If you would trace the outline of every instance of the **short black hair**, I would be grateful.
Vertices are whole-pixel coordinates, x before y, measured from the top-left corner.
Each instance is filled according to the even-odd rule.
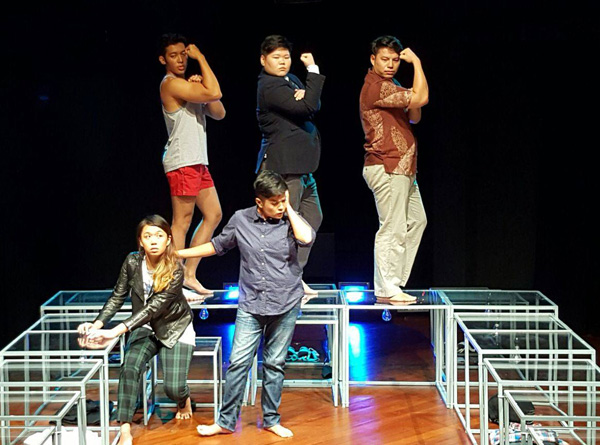
[[[279,35],[268,35],[263,41],[261,45],[261,55],[266,56],[279,48],[284,48],[290,51],[291,54],[292,48],[292,43],[283,36]]]
[[[379,37],[372,41],[371,46],[371,50],[373,55],[377,55],[379,49],[383,48],[387,48],[391,49],[397,53],[399,53],[404,49],[401,43],[396,37],[388,35],[384,35]]]
[[[283,195],[288,189],[287,185],[282,176],[274,171],[268,170],[262,170],[258,175],[254,183],[255,196],[266,199],[276,196]]]
[[[159,40],[158,49],[158,56],[165,56],[166,48],[171,45],[179,43],[183,43],[187,48],[187,39],[183,35],[175,33],[166,33],[161,36]]]

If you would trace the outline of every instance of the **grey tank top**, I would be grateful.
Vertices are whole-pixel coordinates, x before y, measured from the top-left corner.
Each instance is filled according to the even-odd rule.
[[[206,118],[204,112],[204,104],[199,104],[187,102],[184,106],[173,112],[166,111],[163,105],[162,109],[169,137],[164,150],[163,159],[163,164],[165,172],[169,172],[186,166],[202,164],[208,166],[206,128]],[[171,75],[168,75],[163,78],[161,84],[169,77],[176,77]]]

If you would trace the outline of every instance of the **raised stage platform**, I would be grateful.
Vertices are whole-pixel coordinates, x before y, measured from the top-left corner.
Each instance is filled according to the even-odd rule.
[[[518,364],[521,359],[575,360],[585,350],[592,363],[596,361],[595,350],[559,319],[558,308],[549,298],[536,291],[433,289],[407,290],[418,299],[410,304],[381,303],[370,290],[351,288],[339,289],[333,284],[311,284],[320,291],[316,297],[304,301],[287,363],[284,397],[281,409],[283,420],[296,434],[295,441],[302,443],[356,443],[358,434],[368,443],[490,443],[481,438],[481,426],[487,412],[487,396],[500,392],[484,363],[486,358],[500,357]],[[149,443],[191,443],[236,440],[269,443],[280,439],[255,427],[261,409],[255,403],[260,392],[261,360],[261,350],[248,382],[247,406],[243,409],[241,425],[233,436],[199,439],[193,426],[200,423],[211,423],[214,416],[214,403],[218,403],[216,386],[223,382],[208,377],[211,365],[200,360],[193,362],[190,377],[193,396],[200,406],[191,421],[169,420],[174,411],[167,407],[160,383],[160,374],[149,376],[149,427],[143,426],[143,413],[133,435]],[[111,401],[116,401],[116,379],[123,343],[111,351],[93,352],[72,344],[69,334],[86,316],[92,319],[110,295],[110,290],[93,291],[60,291],[40,307],[40,320],[1,352],[2,359],[100,356],[108,376],[102,385]],[[194,326],[198,337],[220,337],[219,349],[225,380],[237,305],[237,290],[232,286],[192,305],[195,313]],[[587,415],[584,428],[554,428],[568,443],[596,443],[596,404],[589,402],[587,412],[569,412],[571,416]],[[553,385],[549,375],[549,388],[574,391],[581,385],[567,379]],[[600,383],[600,369],[597,377],[592,371],[584,385],[595,394]],[[112,443],[116,438],[117,424],[111,420],[109,438],[103,437],[103,443]],[[529,373],[520,373],[520,377],[531,390],[542,389],[538,381],[528,386]],[[486,421],[483,435],[499,427]],[[538,431],[528,432],[522,432],[533,440]],[[124,317],[131,307],[126,303],[122,309]],[[100,400],[107,407],[107,400]]]

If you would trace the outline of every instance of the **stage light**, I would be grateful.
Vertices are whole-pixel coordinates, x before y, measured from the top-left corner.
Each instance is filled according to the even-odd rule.
[[[225,301],[226,300],[234,300],[238,299],[239,295],[239,287],[238,283],[224,283],[223,287],[226,292],[224,296]]]
[[[339,288],[344,291],[346,297],[347,303],[360,303],[364,301],[366,297],[366,292],[369,288],[369,283],[363,282],[339,282]]]
[[[369,348],[365,347],[368,344],[365,332],[362,325],[357,323],[350,323],[347,333],[348,334],[349,350],[349,356],[350,372],[352,380],[365,381],[369,379],[368,372],[370,368],[369,358]]]

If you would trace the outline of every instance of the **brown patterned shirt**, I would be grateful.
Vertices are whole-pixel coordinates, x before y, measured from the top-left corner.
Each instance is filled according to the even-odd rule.
[[[365,166],[374,165],[383,165],[386,173],[400,174],[409,176],[416,174],[417,154],[416,141],[412,132],[406,109],[410,102],[412,95],[412,90],[403,88],[393,79],[386,79],[380,76],[371,69],[367,73],[360,97],[360,115],[365,136]]]

